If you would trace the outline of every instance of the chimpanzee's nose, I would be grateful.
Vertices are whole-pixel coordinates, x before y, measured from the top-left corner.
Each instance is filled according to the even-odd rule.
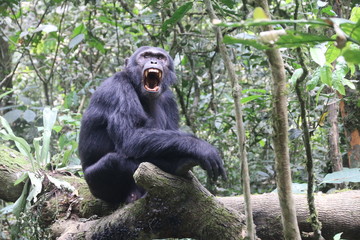
[[[152,63],[150,64],[157,64],[157,61],[153,60],[149,61]]]

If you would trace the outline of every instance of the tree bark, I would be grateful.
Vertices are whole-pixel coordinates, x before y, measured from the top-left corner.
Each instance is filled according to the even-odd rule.
[[[360,120],[359,122],[360,116],[360,108],[358,105],[358,101],[360,94],[358,89],[360,88],[358,83],[357,90],[352,90],[347,88],[347,95],[342,98],[339,106],[344,125],[345,135],[349,145],[347,153],[348,158],[344,165],[345,167],[356,168],[360,167]]]
[[[5,92],[11,90],[13,86],[12,81],[12,74],[11,70],[12,62],[12,54],[10,51],[9,45],[7,40],[5,40],[5,36],[0,35],[0,86],[1,92]],[[4,107],[10,105],[11,105],[11,98],[12,94],[10,93],[9,95],[3,98],[0,98],[0,107]],[[5,27],[2,25],[0,25],[0,27]]]
[[[178,177],[165,173],[149,163],[143,163],[135,175],[137,182],[149,191],[146,197],[116,210],[103,202],[92,197],[84,180],[74,176],[55,176],[70,183],[77,189],[78,195],[72,195],[66,192],[45,187],[46,191],[43,195],[51,198],[46,201],[40,201],[43,205],[36,210],[36,214],[40,214],[45,228],[51,226],[52,233],[60,239],[83,239],[92,237],[96,239],[102,237],[106,239],[146,239],[172,237],[184,238],[189,237],[200,239],[241,239],[245,235],[244,218],[244,201],[242,196],[236,197],[220,197],[215,199],[198,182],[190,173],[187,177]],[[349,191],[333,194],[315,195],[315,201],[318,208],[319,218],[323,224],[322,233],[326,240],[332,240],[335,234],[343,232],[342,238],[349,240],[358,240],[360,235],[360,191]],[[281,212],[277,194],[271,193],[252,196],[254,218],[257,234],[262,240],[279,240],[284,239],[282,235]],[[1,147],[0,152],[0,190],[6,189],[6,191],[0,191],[0,199],[7,199],[12,202],[21,194],[21,188],[17,190],[18,186],[14,186],[14,182],[22,171],[28,171],[31,167],[22,156],[13,150]],[[309,216],[306,195],[293,195],[295,202],[300,230],[304,232],[311,232],[311,227],[308,221]],[[94,215],[102,218],[96,220],[80,221],[79,218],[88,218]],[[11,200],[8,196],[13,192],[18,192],[12,195]]]
[[[332,164],[332,168],[333,172],[337,171],[341,171],[343,168],[343,166],[340,152],[339,141],[338,116],[339,106],[337,101],[328,105],[328,121],[330,125],[328,140],[329,142],[329,157]]]
[[[269,64],[271,70],[273,86],[272,85],[273,91],[272,121],[274,134],[273,138],[275,154],[275,167],[277,176],[276,178],[279,200],[282,212],[282,219],[284,231],[285,240],[301,240],[296,214],[296,210],[292,194],[292,184],[288,143],[288,111],[287,107],[288,103],[287,96],[288,92],[284,64],[281,54],[279,49],[273,48],[265,51]],[[267,0],[258,0],[257,5],[264,9],[266,15],[270,18],[269,6]],[[265,26],[264,30],[269,31],[273,30],[271,26]]]

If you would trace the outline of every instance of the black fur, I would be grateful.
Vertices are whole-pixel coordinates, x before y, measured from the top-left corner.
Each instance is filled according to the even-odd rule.
[[[176,81],[176,76],[174,70],[173,61],[166,51],[160,48],[148,47],[141,47],[127,60],[124,71],[117,73],[112,77],[104,81],[92,96],[90,104],[83,116],[80,135],[79,151],[86,180],[92,193],[97,197],[111,203],[130,202],[134,201],[145,194],[144,190],[137,186],[133,179],[133,173],[141,162],[151,162],[165,171],[174,174],[182,174],[193,166],[199,165],[207,171],[209,176],[216,180],[219,175],[226,177],[222,161],[216,149],[208,143],[189,134],[178,131],[179,114],[173,94],[168,87]],[[144,72],[149,64],[151,68],[162,69],[163,78],[159,85],[159,90],[152,86],[150,90],[144,88]]]

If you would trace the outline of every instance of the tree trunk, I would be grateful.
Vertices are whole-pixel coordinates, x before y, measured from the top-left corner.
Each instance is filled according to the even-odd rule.
[[[345,167],[356,168],[360,168],[360,136],[359,132],[360,128],[360,108],[358,105],[360,95],[359,90],[352,90],[347,88],[347,95],[341,100],[340,104],[340,108],[341,116],[343,120],[344,124],[345,134],[349,147],[347,153],[347,161],[343,163]],[[356,88],[359,89],[359,86]]]
[[[12,64],[12,55],[10,52],[9,45],[7,41],[0,34],[0,87],[1,93],[3,93],[7,91],[12,90],[13,85],[12,82],[11,68]],[[4,107],[10,105],[11,105],[11,98],[12,94],[10,94],[4,98],[0,98],[0,107]]]
[[[343,168],[343,166],[340,152],[339,141],[338,118],[337,120],[338,116],[339,107],[338,102],[334,102],[334,103],[329,104],[328,109],[329,114],[328,115],[328,121],[330,125],[328,140],[329,142],[329,157],[332,164],[332,170],[333,172],[337,171],[341,171]]]
[[[287,96],[288,91],[287,86],[287,81],[285,73],[284,63],[279,49],[274,48],[265,51],[266,55],[268,58],[272,76],[273,92],[272,121],[274,134],[273,138],[275,154],[275,167],[277,176],[276,178],[279,200],[282,212],[281,216],[284,230],[284,235],[286,240],[301,240],[296,215],[296,209],[294,205],[294,201],[292,195],[292,184],[288,143],[288,111],[287,107],[288,103]],[[270,14],[267,0],[258,0],[257,5],[263,9],[270,20]],[[262,28],[266,31],[269,31],[273,30],[271,26],[266,26]]]

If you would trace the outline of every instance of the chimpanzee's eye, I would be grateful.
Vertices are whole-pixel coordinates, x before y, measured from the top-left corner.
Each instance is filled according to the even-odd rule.
[[[158,60],[164,60],[165,58],[165,56],[161,54],[160,54],[156,56]]]

